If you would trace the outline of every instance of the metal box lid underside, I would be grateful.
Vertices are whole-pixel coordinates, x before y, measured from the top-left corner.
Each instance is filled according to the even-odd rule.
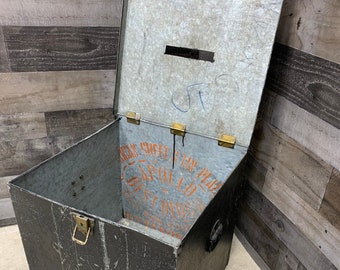
[[[282,4],[281,0],[271,1],[265,0],[217,1],[177,0],[156,2],[149,0],[125,1],[123,25],[114,112],[124,115],[130,111],[139,113],[142,119],[168,126],[173,122],[185,123],[189,132],[215,138],[222,134],[229,134],[237,137],[238,144],[248,148],[253,130],[269,63],[273,43]]]

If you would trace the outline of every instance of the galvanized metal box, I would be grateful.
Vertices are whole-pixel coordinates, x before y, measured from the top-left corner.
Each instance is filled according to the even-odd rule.
[[[239,187],[242,181],[242,162],[247,152],[263,88],[282,0],[221,1],[209,0],[205,1],[179,0],[158,2],[146,0],[131,0],[125,2],[123,20],[120,58],[114,107],[117,120],[91,136],[27,172],[10,183],[10,191],[28,262],[31,269],[224,269],[227,264],[235,220],[235,204]]]

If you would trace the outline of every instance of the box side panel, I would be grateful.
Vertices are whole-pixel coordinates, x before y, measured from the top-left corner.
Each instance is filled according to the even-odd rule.
[[[237,215],[236,202],[241,194],[242,190],[241,187],[243,182],[242,173],[244,166],[244,162],[242,162],[235,170],[228,180],[221,189],[202,214],[183,241],[180,253],[179,253],[177,269],[184,270],[189,269],[204,270],[209,269],[220,270],[224,270],[228,262],[233,233]],[[214,226],[219,220],[223,227],[221,238],[218,242],[212,242],[217,243],[216,247],[209,253],[209,247],[213,248],[210,242]]]
[[[125,232],[127,250],[126,251],[128,255],[128,260],[127,262],[128,266],[126,269],[151,270],[149,269],[158,270],[167,270],[176,269],[176,259],[175,248],[159,241],[151,238],[143,234],[127,228]]]
[[[55,248],[57,248],[58,239],[58,235],[54,233],[55,229],[55,226],[53,222],[53,215],[51,209],[52,203],[30,194],[17,188],[12,187],[10,190],[12,201],[16,216],[28,263],[31,269],[43,269],[60,270],[61,260],[60,256]]]
[[[118,121],[111,124],[95,134],[44,163],[12,182],[11,184],[19,187],[62,204],[79,209],[92,214],[113,220],[119,220],[122,214],[120,168],[119,159],[119,133],[118,125]]]
[[[179,136],[174,137],[167,128],[157,126],[143,122],[139,125],[129,124],[122,120],[120,126],[120,133],[123,195],[124,215],[127,218],[176,237],[182,239],[190,229],[192,225],[219,190],[245,155],[246,149],[238,146],[233,149],[229,149],[218,146],[218,141],[186,133],[184,140]]]

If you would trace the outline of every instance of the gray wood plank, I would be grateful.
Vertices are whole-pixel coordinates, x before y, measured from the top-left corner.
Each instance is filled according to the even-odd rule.
[[[14,212],[12,204],[10,198],[6,198],[4,199],[0,199],[0,227],[5,226],[11,225],[16,223],[15,213]]]
[[[23,27],[11,26],[5,26],[3,29],[4,40],[7,48],[11,71],[18,72],[47,71],[74,70],[94,70],[115,69],[116,65],[119,33],[119,27],[37,27],[27,26]]]
[[[255,211],[250,208],[246,201],[242,201],[237,226],[240,231],[246,238],[262,259],[267,265],[271,269],[283,270],[284,269],[300,269],[298,270],[306,269],[300,261],[296,257],[284,244],[270,229],[257,214]]]
[[[250,186],[247,189],[246,201],[249,206],[268,227],[298,259],[307,269],[337,269],[326,257],[310,240],[306,238],[301,231],[297,229],[295,225],[267,199],[259,192]]]
[[[101,128],[108,124],[114,120],[113,110],[109,108],[107,109],[78,110],[67,111],[49,112],[45,112],[46,125],[47,129],[47,133],[50,138],[53,137],[67,136],[72,137],[74,141],[80,140],[90,135]]]
[[[247,173],[249,179],[260,182],[256,184],[261,188],[265,182],[261,176],[265,172],[264,168],[272,173],[276,177],[277,177],[298,195],[316,211],[319,209],[333,168],[315,155],[280,131],[264,121],[257,124],[254,133],[250,149],[252,156],[256,161]]]
[[[320,209],[320,214],[323,216],[340,231],[340,173],[338,170],[334,169],[332,176],[328,185],[327,186],[326,192],[322,203]]]
[[[340,232],[325,218],[312,208],[295,193],[295,190],[290,189],[282,180],[276,177],[268,170],[266,177],[266,181],[262,190],[263,195],[275,205],[306,237],[308,239],[338,268],[340,268]]]
[[[265,182],[265,177],[267,173],[267,169],[265,165],[256,159],[256,155],[254,155],[254,150],[250,150],[252,151],[248,153],[244,173],[245,177],[255,185],[258,189],[262,189],[263,186]],[[252,149],[252,144],[251,147]]]
[[[306,52],[335,62],[340,63],[340,52],[339,48],[340,36],[340,2],[336,0],[323,1],[315,0],[302,0],[298,1],[294,0],[285,0],[283,6],[279,25],[276,37],[276,41],[281,43],[301,50]]]
[[[44,114],[38,113],[18,115],[17,119],[22,120],[20,125],[15,124],[14,116],[9,117],[11,121],[7,122],[4,120],[0,128],[4,130],[9,129],[9,132],[3,132],[3,137],[0,138],[0,176],[14,175],[19,174],[50,157],[69,147],[84,138],[90,135],[114,120],[112,114],[112,108],[107,109],[82,110],[76,111],[66,111],[46,113],[46,123]],[[32,116],[36,114],[39,120],[38,125],[35,125]],[[25,126],[21,133],[20,126]],[[15,134],[15,130],[19,130],[18,135]],[[0,120],[5,117],[0,115]],[[37,130],[31,131],[32,128]],[[13,135],[11,139],[10,133]]]
[[[9,184],[7,183],[16,177],[17,176],[8,176],[4,177],[0,177],[0,199],[9,198],[10,196],[7,184]]]
[[[251,257],[259,267],[262,270],[270,270],[270,269],[266,263],[264,261],[259,255],[258,253],[249,242],[247,239],[241,232],[238,228],[239,227],[235,226],[234,233],[239,240],[242,244]],[[227,268],[224,270],[229,270],[227,265]]]
[[[311,55],[289,47],[276,43],[274,47],[272,58],[265,87],[286,98],[300,107],[315,115],[339,129],[340,125],[340,65]]]
[[[340,129],[335,127],[324,121],[281,96],[278,96],[275,102],[273,114],[271,120],[271,124],[293,139],[326,162],[339,170],[340,170]]]
[[[26,139],[30,139],[43,138],[47,136],[45,121],[45,117],[43,113],[27,113],[23,114],[12,114],[0,115],[0,140],[13,141]]]
[[[11,175],[17,175],[22,173],[26,170],[48,158],[52,155],[52,151],[51,142],[46,138],[37,138],[39,139],[23,140],[12,141],[8,141],[0,140],[0,177]]]
[[[0,5],[0,25],[12,25],[25,26],[29,25],[42,26],[118,26],[120,25],[122,9],[122,0],[99,0],[101,1],[85,0],[78,1],[60,0],[57,1],[53,0],[1,0]]]
[[[8,72],[10,71],[10,67],[9,63],[7,50],[5,45],[3,33],[1,25],[0,27],[0,72]]]
[[[115,83],[115,70],[96,70],[94,71],[67,71],[23,73],[0,73],[0,114],[6,114],[56,111],[107,108],[112,108],[114,87]]]

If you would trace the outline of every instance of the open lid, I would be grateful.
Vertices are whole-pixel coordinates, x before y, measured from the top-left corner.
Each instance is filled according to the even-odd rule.
[[[238,145],[249,146],[263,89],[281,8],[282,0],[227,0],[223,1],[211,0],[200,1],[194,0],[177,0],[165,1],[143,0],[125,1],[117,82],[114,107],[115,113],[124,115],[130,111],[139,113],[142,119],[164,125],[169,125],[173,122],[185,123],[188,132],[216,138],[221,134],[228,134],[236,136]]]

